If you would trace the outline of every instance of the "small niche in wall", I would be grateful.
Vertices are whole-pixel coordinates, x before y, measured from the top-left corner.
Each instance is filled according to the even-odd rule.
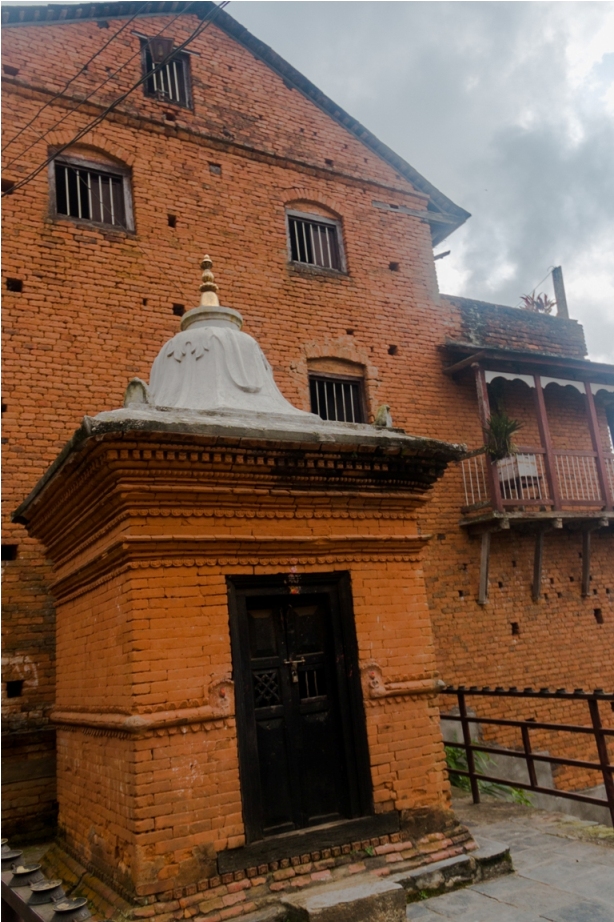
[[[172,306],[172,311],[175,316],[182,317],[185,312],[185,306],[182,304],[174,303]]]
[[[1,544],[1,561],[13,561],[17,559],[18,544]]]
[[[604,620],[602,610],[601,608],[595,608],[593,611],[594,616],[597,624],[603,624]]]
[[[23,279],[12,278],[8,277],[6,280],[6,287],[8,291],[17,292],[19,293],[23,291]]]
[[[520,629],[519,622],[512,622],[510,623],[511,629],[511,634],[514,636],[519,636],[520,634]]]
[[[23,693],[24,680],[11,680],[6,682],[6,697],[10,699],[13,698],[21,697]]]
[[[390,345],[388,348],[388,354],[392,356],[393,356],[397,355],[398,351],[398,346],[396,345]]]
[[[176,215],[172,214],[168,214],[167,217],[168,226],[172,228],[176,228],[177,224],[177,219]]]

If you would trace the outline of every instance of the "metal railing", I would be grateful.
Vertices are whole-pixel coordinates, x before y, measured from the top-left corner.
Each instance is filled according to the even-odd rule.
[[[568,451],[564,452],[555,450],[554,455],[556,471],[560,491],[561,499],[566,502],[601,502],[602,498],[597,467],[597,458],[595,452]]]
[[[468,506],[486,505],[490,504],[490,494],[486,470],[486,461],[484,453],[476,456],[464,459],[461,463],[461,468],[465,497],[465,505]]]
[[[518,452],[494,464],[502,504],[506,506],[524,505],[555,505],[550,488],[544,448],[519,448]],[[558,489],[561,503],[567,506],[601,506],[606,502],[600,479],[597,452],[588,451],[554,450],[551,459],[553,490]],[[489,467],[490,462],[485,453],[461,460],[465,508],[493,505]],[[609,488],[610,495],[614,497],[614,453],[604,453],[603,479]]]
[[[468,777],[474,804],[480,802],[479,780],[514,788],[518,788],[609,808],[614,826],[614,767],[609,758],[606,737],[614,737],[614,729],[602,726],[599,703],[605,701],[614,702],[614,694],[598,689],[593,692],[578,690],[571,692],[561,689],[557,691],[509,688],[469,687],[460,686],[443,688],[441,694],[457,697],[459,715],[441,714],[442,719],[461,723],[463,742],[447,742],[446,745],[465,751],[468,770],[454,768],[449,770],[450,774]],[[530,720],[468,716],[466,696],[500,697],[534,699],[553,699],[587,702],[591,726],[586,726]],[[588,769],[601,772],[605,788],[606,800],[577,792],[544,787],[538,783],[536,768],[538,762]],[[554,756],[533,751],[531,743],[530,732],[535,730],[558,731],[575,734],[591,735],[595,740],[598,762]],[[525,759],[529,779],[529,783],[504,779],[483,773],[476,768],[475,752],[493,754]],[[472,740],[470,724],[516,728],[520,730],[522,745],[520,750],[504,749]]]
[[[503,502],[549,502],[550,500],[542,452],[519,452],[496,463],[497,468],[501,494]]]

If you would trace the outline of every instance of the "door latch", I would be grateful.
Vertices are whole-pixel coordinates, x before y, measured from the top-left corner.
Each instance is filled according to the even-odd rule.
[[[291,666],[291,678],[293,684],[297,684],[299,680],[298,675],[298,668],[299,664],[305,663],[305,657],[296,657],[298,658],[284,660],[284,664]]]

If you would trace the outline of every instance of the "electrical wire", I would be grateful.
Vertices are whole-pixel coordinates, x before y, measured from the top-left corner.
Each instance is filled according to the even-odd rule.
[[[123,25],[122,25],[100,49],[93,55],[88,60],[79,70],[58,92],[39,109],[26,125],[21,128],[2,148],[2,152],[6,151],[34,122],[48,106],[52,105],[55,100],[59,98],[77,78],[87,70],[89,66],[135,19],[140,14],[136,13]]]
[[[15,157],[3,166],[3,170],[7,170],[26,153],[35,146],[54,130],[97,93],[108,83],[112,80],[141,53],[139,50],[113,72],[101,83],[97,86],[85,97],[74,106],[63,116],[54,123],[40,136],[36,140],[32,142]],[[177,14],[174,18],[161,29],[152,39],[158,37],[178,19],[183,14]],[[58,94],[47,104],[51,104],[60,95]],[[132,17],[131,21],[136,17]]]
[[[535,285],[532,290],[534,292],[538,289],[541,284],[546,280],[551,273],[552,269],[553,271],[554,266],[550,266],[546,274],[542,279],[542,280]],[[518,306],[521,306],[520,301],[519,302]]]
[[[17,183],[9,190],[2,192],[2,198],[15,193],[18,189],[22,188],[32,180],[65,150],[73,145],[97,126],[135,90],[147,80],[156,70],[161,68],[199,36],[213,21],[218,12],[227,6],[230,0],[224,0],[211,11],[211,14],[204,18],[186,40],[170,52],[148,72],[143,75],[129,90],[119,96],[94,119],[82,129],[68,142],[58,149],[29,174]]]

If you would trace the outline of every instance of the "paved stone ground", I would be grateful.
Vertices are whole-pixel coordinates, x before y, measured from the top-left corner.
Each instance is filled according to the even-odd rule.
[[[471,828],[473,834],[509,844],[515,870],[513,874],[478,884],[408,906],[407,915],[409,922],[547,922],[614,922],[614,830],[564,816],[505,803],[489,803],[475,806],[464,800],[455,801],[454,808],[461,821]]]

